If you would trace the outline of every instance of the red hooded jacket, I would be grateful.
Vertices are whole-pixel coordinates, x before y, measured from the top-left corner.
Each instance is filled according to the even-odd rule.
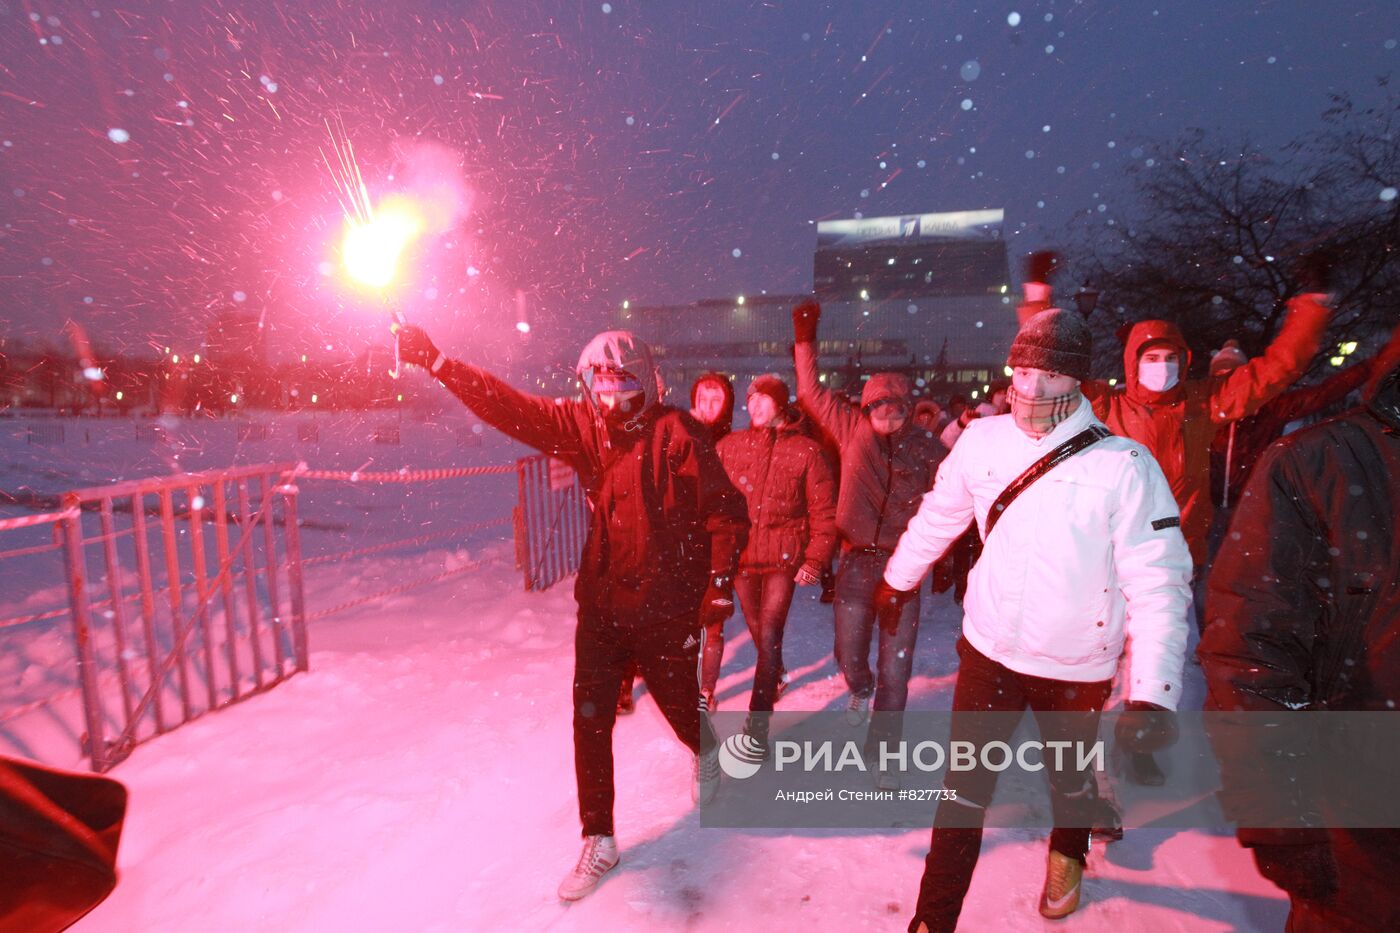
[[[1117,388],[1100,381],[1085,381],[1081,388],[1093,405],[1095,414],[1115,433],[1132,439],[1149,448],[1165,473],[1182,513],[1182,529],[1197,565],[1204,563],[1214,508],[1210,493],[1210,448],[1219,426],[1252,414],[1294,382],[1305,370],[1317,352],[1331,313],[1316,294],[1298,296],[1289,302],[1289,314],[1281,330],[1263,354],[1223,376],[1181,380],[1165,392],[1149,391],[1138,382],[1138,359],[1145,345],[1163,341],[1173,346],[1180,356],[1182,373],[1189,371],[1190,352],[1177,327],[1169,322],[1157,320],[1139,322],[1131,329],[1124,350],[1125,385]]]

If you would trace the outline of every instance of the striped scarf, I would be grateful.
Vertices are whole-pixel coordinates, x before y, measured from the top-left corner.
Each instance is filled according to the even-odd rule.
[[[1032,437],[1039,438],[1048,434],[1060,423],[1069,417],[1078,407],[1082,396],[1078,387],[1064,395],[1047,398],[1031,398],[1021,395],[1013,386],[1008,388],[1011,413],[1018,428]]]

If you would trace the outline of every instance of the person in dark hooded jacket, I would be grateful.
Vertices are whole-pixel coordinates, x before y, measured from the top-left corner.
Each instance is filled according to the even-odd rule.
[[[612,829],[614,797],[612,735],[621,680],[633,660],[676,735],[696,754],[695,794],[704,800],[718,788],[719,770],[713,731],[701,708],[698,672],[703,628],[711,616],[731,613],[733,579],[749,526],[742,496],[732,487],[704,430],[687,414],[659,403],[660,378],[646,345],[625,330],[601,333],[582,350],[577,369],[585,400],[553,400],[520,392],[482,369],[445,357],[420,327],[400,327],[400,358],[428,370],[482,419],[513,438],[569,463],[578,473],[592,511],[575,588],[578,610],[573,691],[575,762],[584,845],[579,861],[560,886],[559,897],[572,901],[587,895],[619,860]]]
[[[820,385],[816,336],[821,311],[819,303],[807,300],[793,308],[798,402],[823,431],[833,438],[841,452],[836,520],[842,546],[835,597],[836,658],[850,691],[847,716],[854,725],[864,721],[873,702],[875,712],[866,741],[867,753],[896,738],[898,716],[905,708],[918,630],[920,602],[917,594],[904,607],[892,628],[880,627],[876,676],[872,676],[868,656],[877,621],[872,600],[886,563],[926,492],[930,491],[939,464],[948,453],[942,444],[911,424],[912,394],[908,380],[898,373],[876,373],[865,383],[858,406]],[[881,772],[881,784],[890,784],[895,777]]]
[[[717,445],[732,429],[734,393],[728,378],[721,373],[707,372],[697,378],[690,388],[690,415],[699,422],[710,443]],[[706,710],[714,710],[714,695],[723,656],[725,619],[712,612],[708,616],[702,653],[701,691]],[[637,668],[634,662],[626,672],[619,695],[617,709],[618,715],[628,715],[635,711],[635,679]]]
[[[747,500],[751,534],[740,560],[735,589],[758,655],[749,709],[753,713],[772,712],[782,676],[782,638],[796,585],[819,585],[821,571],[835,553],[837,542],[835,520],[836,484],[820,445],[803,434],[799,419],[789,414],[790,389],[778,376],[770,374],[754,378],[745,399],[752,426],[723,438],[717,451],[731,480]],[[763,746],[767,746],[767,718],[751,716],[746,732]]]
[[[1400,346],[1393,343],[1375,361],[1363,408],[1289,435],[1272,445],[1252,474],[1237,505],[1208,582],[1207,626],[1198,650],[1208,687],[1207,709],[1295,715],[1289,711],[1366,711],[1393,716],[1400,693]],[[1251,849],[1260,873],[1288,893],[1291,904],[1289,933],[1400,930],[1400,829],[1272,828],[1244,824],[1236,833],[1241,844]],[[1218,747],[1226,815],[1264,793],[1295,801],[1298,785],[1278,762],[1257,756],[1253,743],[1233,742]],[[1318,804],[1325,819],[1328,793],[1343,793],[1343,779],[1393,788],[1394,774],[1347,774],[1322,789]],[[1320,754],[1315,748],[1290,749],[1289,756]]]

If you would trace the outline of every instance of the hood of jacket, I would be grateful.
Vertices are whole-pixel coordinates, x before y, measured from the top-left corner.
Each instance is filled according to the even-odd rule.
[[[898,400],[908,404],[912,397],[912,390],[909,380],[903,374],[891,372],[877,372],[864,384],[861,395],[860,404],[863,409],[875,402],[887,399]]]
[[[1129,331],[1124,348],[1124,365],[1126,389],[1130,399],[1145,404],[1171,404],[1181,399],[1191,360],[1190,350],[1176,325],[1164,320],[1146,320],[1134,324]],[[1165,392],[1156,392],[1141,386],[1138,377],[1139,358],[1145,347],[1154,343],[1165,343],[1171,345],[1180,357],[1178,382]]]
[[[722,391],[724,399],[719,417],[713,424],[704,426],[713,442],[717,442],[732,431],[735,402],[735,394],[730,380],[719,372],[707,372],[698,377],[692,385],[690,391],[690,410],[694,410],[698,388],[703,382],[717,385]]]
[[[628,331],[607,331],[597,335],[582,349],[576,369],[577,375],[582,379],[590,370],[607,370],[627,372],[637,378],[642,387],[644,401],[641,411],[647,410],[659,401],[661,393],[661,382],[659,373],[647,344]],[[589,391],[590,404],[592,399]]]

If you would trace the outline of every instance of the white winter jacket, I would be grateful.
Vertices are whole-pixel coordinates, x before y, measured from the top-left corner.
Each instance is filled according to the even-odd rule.
[[[977,650],[1014,671],[1034,676],[1081,682],[1112,680],[1127,638],[1132,640],[1128,698],[1176,709],[1180,699],[1191,595],[1192,558],[1179,526],[1179,509],[1158,463],[1141,443],[1111,435],[1053,468],[1021,494],[999,520],[969,578],[962,633]],[[1041,440],[1032,440],[1006,415],[972,421],[938,471],[936,481],[903,535],[886,568],[885,580],[896,589],[911,590],[974,517],[984,537],[988,512],[999,494],[1034,462],[1097,421],[1088,400]]]

